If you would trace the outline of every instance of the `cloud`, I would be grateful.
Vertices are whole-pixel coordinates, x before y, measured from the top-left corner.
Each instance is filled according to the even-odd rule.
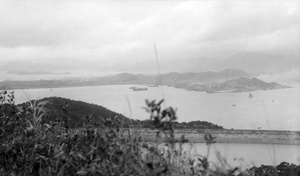
[[[146,63],[154,59],[153,43],[155,42],[158,48],[160,59],[164,62],[171,62],[175,59],[204,58],[210,57],[218,59],[227,57],[241,51],[262,51],[266,50],[270,52],[286,53],[299,47],[300,5],[299,1],[266,1],[254,2],[249,0],[242,1],[137,1],[64,1],[46,0],[48,1],[0,1],[0,61],[5,62],[16,59],[43,59],[47,61],[52,60],[81,60],[108,65],[112,65],[116,62],[127,64]]]
[[[258,51],[263,49],[266,50],[276,53],[279,51],[285,52],[288,51],[292,52],[294,50],[298,49],[300,46],[300,35],[299,30],[300,32],[300,26],[296,26],[298,27],[295,27],[284,29],[277,30],[274,32],[264,34],[253,37],[247,41],[246,48],[247,50],[252,51]]]
[[[295,1],[290,4],[282,1],[277,1],[270,3],[270,1],[262,1],[253,3],[253,1],[228,1],[232,3],[219,3],[214,6],[214,13],[209,20],[211,21],[208,28],[209,30],[206,34],[204,40],[231,40],[236,38],[240,38],[261,35],[274,32],[278,30],[286,29],[292,27],[299,24],[299,10],[295,9],[294,5],[300,5],[299,1]]]

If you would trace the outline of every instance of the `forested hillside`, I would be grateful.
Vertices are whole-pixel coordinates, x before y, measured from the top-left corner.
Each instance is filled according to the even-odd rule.
[[[45,103],[43,109],[44,116],[43,118],[43,122],[49,123],[50,121],[55,122],[62,121],[66,127],[74,128],[78,127],[82,127],[85,121],[89,122],[96,127],[100,125],[101,123],[105,123],[109,118],[115,121],[120,121],[118,122],[124,121],[124,124],[128,124],[130,120],[121,114],[112,111],[104,107],[80,101],[77,101],[65,98],[57,97],[49,97],[37,100],[36,104],[43,102]],[[17,106],[23,106],[27,103],[24,103]]]
[[[44,103],[43,110],[44,115],[43,120],[44,123],[50,123],[50,121],[55,122],[62,121],[65,127],[72,128],[78,128],[82,127],[86,123],[91,124],[96,127],[100,127],[102,125],[110,125],[110,123],[120,125],[125,128],[133,127],[140,128],[154,128],[153,124],[148,120],[140,120],[130,119],[121,114],[117,113],[106,108],[101,106],[80,101],[77,101],[65,98],[57,97],[48,97],[36,101],[36,104],[42,102]],[[191,122],[184,122],[180,123],[178,122],[174,122],[174,128],[182,129],[183,128],[188,129],[192,129],[196,128],[201,129],[223,129],[223,127],[204,121],[193,121]],[[26,103],[21,104],[17,106],[20,108],[26,105]]]

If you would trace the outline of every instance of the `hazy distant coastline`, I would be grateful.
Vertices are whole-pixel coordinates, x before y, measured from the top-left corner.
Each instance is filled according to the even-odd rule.
[[[134,74],[126,73],[119,74],[111,76],[88,78],[73,78],[57,80],[30,80],[28,81],[8,80],[0,82],[0,89],[6,90],[21,89],[48,88],[72,87],[85,86],[115,85],[136,84],[145,86],[152,85],[160,85],[160,84],[177,88],[182,88],[191,91],[200,91],[210,93],[242,92],[261,90],[268,90],[290,88],[290,86],[281,85],[274,82],[268,83],[261,80],[246,72],[234,69],[228,69],[218,72],[183,73],[171,72],[173,73],[162,74],[161,76],[155,75]]]
[[[53,75],[58,74],[70,74],[70,72],[58,72],[42,71],[20,71],[14,70],[12,71],[8,71],[7,74],[20,75],[40,75],[55,74]]]

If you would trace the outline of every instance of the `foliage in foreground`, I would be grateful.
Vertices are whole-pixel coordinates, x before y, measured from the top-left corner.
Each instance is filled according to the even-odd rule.
[[[279,176],[299,176],[300,174],[300,168],[299,164],[298,166],[294,164],[290,164],[286,162],[283,162],[281,163],[275,167],[274,166],[262,165],[259,167],[253,167],[249,169],[248,169],[241,174],[239,175],[250,175],[267,176],[271,175],[270,176],[274,175]]]
[[[67,128],[63,128],[63,123],[57,119],[48,123],[42,123],[43,119],[46,115],[45,106],[48,102],[40,102],[32,101],[20,108],[15,106],[13,93],[4,91],[0,93],[0,142],[0,175],[26,175],[40,175],[44,176],[59,175],[135,175],[150,176],[167,175],[233,175],[239,168],[222,167],[222,168],[212,167],[208,161],[209,149],[206,156],[195,158],[187,154],[182,148],[182,144],[188,141],[183,137],[179,140],[175,140],[173,125],[177,118],[175,109],[171,108],[161,109],[161,101],[157,103],[154,101],[146,101],[147,106],[145,109],[150,115],[150,121],[157,130],[157,142],[152,144],[144,142],[142,137],[137,134],[123,134],[123,124],[115,121],[111,118],[106,119],[96,128],[90,124],[89,116],[84,117],[84,124],[85,132],[75,133],[70,133]],[[215,138],[208,134],[205,137],[208,148],[215,142]],[[163,138],[168,140],[165,144],[161,142]]]

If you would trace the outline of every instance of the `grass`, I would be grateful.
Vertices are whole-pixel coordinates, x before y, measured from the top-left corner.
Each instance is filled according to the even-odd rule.
[[[221,156],[219,163],[210,163],[208,160],[210,153],[210,146],[215,144],[215,138],[210,134],[205,134],[205,140],[208,147],[206,156],[192,156],[191,153],[183,150],[183,144],[189,142],[183,135],[179,140],[174,138],[174,131],[173,122],[177,120],[176,111],[171,107],[165,108],[161,108],[162,101],[157,102],[153,101],[146,101],[146,105],[145,109],[149,114],[151,122],[157,131],[155,142],[151,143],[145,141],[141,135],[137,133],[131,133],[125,135],[126,130],[122,126],[122,122],[116,121],[112,118],[104,119],[100,128],[94,128],[89,122],[89,117],[85,118],[84,128],[81,130],[63,128],[61,123],[58,119],[50,123],[41,123],[44,116],[43,106],[49,102],[30,102],[18,109],[14,103],[14,93],[4,91],[0,93],[0,138],[1,142],[0,151],[0,176],[8,175],[12,176],[21,175],[27,176],[38,175],[42,176],[83,175],[91,176],[95,175],[112,176],[130,175],[153,176],[171,176],[176,175],[180,176],[219,175],[233,175],[238,173],[239,168],[231,168]],[[283,169],[290,168],[290,165],[281,165]],[[278,174],[268,168],[271,175]],[[297,174],[295,170],[290,170],[287,172]],[[133,126],[131,131],[135,130]]]

